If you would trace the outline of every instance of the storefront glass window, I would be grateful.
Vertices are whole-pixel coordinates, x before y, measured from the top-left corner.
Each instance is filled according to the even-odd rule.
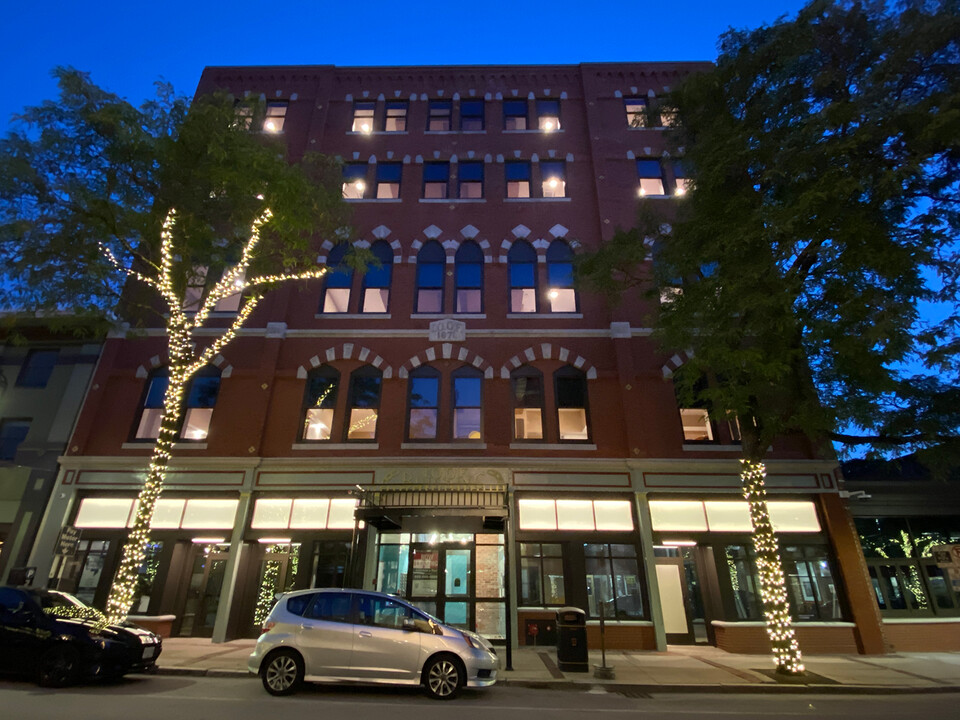
[[[565,604],[565,597],[562,552],[560,544],[521,543],[521,573],[520,604],[528,606],[559,606]]]
[[[261,564],[257,600],[254,613],[254,625],[259,628],[266,619],[276,600],[276,594],[293,590],[299,567],[300,543],[292,544],[276,544],[267,546],[264,559]]]
[[[786,579],[792,612],[797,620],[842,620],[842,614],[837,590],[825,547],[811,546],[783,547],[782,557],[784,574]]]
[[[635,619],[642,618],[644,613],[636,548],[632,545],[618,544],[584,544],[588,605],[588,617],[599,618],[601,611],[605,617],[620,619]]]
[[[380,592],[397,595],[402,597],[406,595],[407,577],[409,562],[409,544],[381,544],[380,548],[376,589]]]
[[[746,546],[740,545],[730,545],[725,547],[724,552],[733,598],[737,620],[756,620],[762,618],[762,608],[760,600],[758,584],[751,555]]]
[[[76,590],[74,595],[86,604],[93,604],[100,579],[104,568],[106,556],[110,546],[110,541],[81,541],[79,549],[86,552]]]
[[[153,594],[163,546],[163,542],[148,542],[145,551],[145,557],[139,569],[132,608],[134,613],[143,614],[148,612],[150,601]]]
[[[906,520],[902,518],[857,518],[855,521],[860,537],[865,558],[881,558],[888,559],[913,557],[913,547],[908,530]]]

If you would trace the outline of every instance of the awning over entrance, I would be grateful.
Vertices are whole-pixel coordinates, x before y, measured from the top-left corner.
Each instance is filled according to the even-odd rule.
[[[469,517],[483,518],[485,522],[502,523],[502,518],[507,517],[507,488],[503,486],[381,486],[375,489],[363,489],[355,516],[382,530],[401,528],[403,518],[409,518],[426,516]]]

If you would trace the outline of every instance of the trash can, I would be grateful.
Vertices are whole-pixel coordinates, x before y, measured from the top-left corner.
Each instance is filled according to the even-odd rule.
[[[586,614],[582,609],[571,607],[565,607],[557,610],[557,652],[558,666],[561,671],[580,672],[589,672],[589,667],[586,630]]]

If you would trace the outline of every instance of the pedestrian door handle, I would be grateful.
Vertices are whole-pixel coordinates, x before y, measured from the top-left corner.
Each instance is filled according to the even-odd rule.
[[[372,633],[369,632],[364,630],[359,632],[359,636],[362,637],[372,637]]]

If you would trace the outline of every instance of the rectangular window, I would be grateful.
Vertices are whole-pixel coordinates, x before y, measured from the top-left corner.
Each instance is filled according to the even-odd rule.
[[[647,102],[645,98],[625,98],[624,103],[626,118],[629,127],[634,128],[642,128],[647,126],[647,119],[646,115],[647,109]]]
[[[449,163],[445,162],[436,162],[424,164],[424,176],[423,199],[446,199],[448,195]]]
[[[581,377],[575,377],[557,376],[556,381],[556,395],[560,441],[587,441],[589,437],[587,423],[586,396],[587,392],[586,381]]]
[[[506,100],[503,102],[504,124],[504,130],[509,131],[526,130],[528,126],[527,118],[528,114],[528,105],[526,100]]]
[[[801,621],[838,621],[843,619],[842,615],[839,595],[826,548],[818,546],[787,546],[782,549],[783,568],[792,611],[795,618]]]
[[[367,163],[351,163],[343,166],[342,181],[342,197],[345,199],[362,199],[365,197],[367,168]]]
[[[347,440],[375,440],[380,399],[381,379],[380,374],[362,374],[355,371],[351,377],[349,425],[347,431]]]
[[[266,104],[266,112],[263,124],[263,131],[267,133],[279,133],[283,131],[288,105],[288,101],[268,101]]]
[[[208,271],[208,267],[201,265],[194,265],[186,277],[186,287],[184,293],[183,310],[188,313],[195,313],[199,311],[201,307],[206,285],[206,278]]]
[[[514,427],[515,431],[514,436],[516,440],[543,440],[542,412],[543,400],[543,386],[542,375],[515,375],[512,379],[515,413]]]
[[[584,548],[587,587],[588,591],[588,617],[597,619],[602,613],[605,618],[614,618],[619,620],[638,619],[644,616],[639,568],[636,549],[633,545],[585,543]]]
[[[712,442],[715,438],[713,432],[712,424],[709,418],[706,410],[695,408],[689,408],[685,409],[680,409],[680,413],[683,431],[684,442]]]
[[[559,130],[561,126],[560,121],[560,102],[556,99],[540,99],[536,101],[538,121],[538,126],[541,131],[550,132]]]
[[[484,100],[462,100],[460,104],[460,130],[466,132],[476,132],[484,130]]]
[[[725,563],[728,570],[728,581],[732,592],[735,615],[735,620],[758,620],[762,618],[762,606],[759,590],[759,583],[754,566],[753,553],[744,545],[729,545],[724,548]]]
[[[359,101],[354,103],[353,121],[351,129],[354,132],[370,133],[373,129],[374,116],[375,110],[375,103],[371,101]]]
[[[376,195],[377,199],[399,199],[400,186],[402,169],[402,163],[381,163],[377,165],[377,182]]]
[[[482,162],[460,162],[458,168],[458,173],[459,195],[460,199],[478,199],[483,198],[483,191],[484,169]]]
[[[665,194],[661,164],[659,160],[639,159],[636,161],[639,186],[639,194],[642,196],[662,196]]]
[[[411,440],[431,440],[436,438],[437,432],[439,382],[439,376],[410,376],[409,381],[409,428],[408,435]]]
[[[408,102],[404,101],[388,101],[386,104],[386,111],[384,123],[384,130],[387,132],[406,132]]]
[[[682,195],[686,193],[691,185],[685,169],[683,161],[679,160],[675,160],[671,163],[673,172],[674,184],[674,193],[677,195]]]
[[[152,377],[149,384],[143,406],[141,417],[136,434],[136,439],[154,439],[158,437],[163,411],[163,399],[168,383],[168,377],[164,374],[157,374]]]
[[[542,196],[546,198],[561,198],[566,196],[565,189],[565,161],[545,161],[540,163],[542,182]]]
[[[507,163],[506,168],[507,190],[507,198],[530,198],[530,187],[531,167],[529,162],[525,161]]]
[[[19,372],[16,382],[16,387],[45,388],[58,361],[59,351],[55,350],[33,350],[29,351]]]
[[[0,460],[7,461],[14,461],[19,447],[26,437],[29,431],[31,420],[25,419],[9,419],[0,421]]]
[[[223,297],[215,303],[213,310],[215,312],[225,312],[234,313],[238,312],[243,298],[242,290],[245,280],[245,272],[241,272],[237,276],[234,282],[237,291],[230,295]],[[231,269],[225,269],[223,275],[229,273]]]
[[[454,422],[453,435],[454,439],[475,440],[482,440],[481,413],[482,381],[481,376],[469,376],[465,377],[454,377],[453,382],[454,406]]]
[[[520,566],[521,581],[520,594],[520,604],[524,606],[563,606],[565,602],[565,594],[562,551],[562,544],[521,543],[520,550],[521,559]]]
[[[429,110],[427,131],[436,132],[450,131],[452,128],[451,122],[452,114],[452,102],[448,100],[435,100],[429,102]]]

